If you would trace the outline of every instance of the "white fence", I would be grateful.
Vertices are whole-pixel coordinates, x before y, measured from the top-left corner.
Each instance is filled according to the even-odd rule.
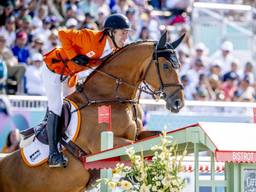
[[[172,113],[166,109],[164,100],[155,101],[150,99],[141,99],[140,102],[142,106],[145,113],[145,121],[148,129],[161,130],[164,126],[169,130],[171,130],[182,127],[187,125],[196,123],[200,121],[230,122],[248,122],[252,124],[254,115],[253,113],[253,109],[256,105],[255,103],[235,102],[222,102],[200,101],[185,101],[185,107],[177,114]],[[12,110],[15,111],[45,111],[47,105],[47,101],[46,97],[38,96],[8,96]]]

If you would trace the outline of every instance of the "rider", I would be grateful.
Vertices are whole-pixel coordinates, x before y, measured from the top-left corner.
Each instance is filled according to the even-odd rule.
[[[94,67],[100,64],[99,59],[124,46],[128,36],[128,32],[130,29],[130,24],[127,18],[121,14],[113,14],[108,17],[105,22],[103,31],[95,31],[87,29],[76,30],[74,29],[63,29],[59,30],[58,35],[62,45],[62,48],[55,48],[44,56],[45,65],[43,67],[43,75],[46,91],[46,95],[48,99],[48,105],[49,111],[47,123],[48,130],[49,152],[49,157],[48,161],[49,167],[63,167],[67,165],[68,160],[58,150],[57,146],[58,130],[64,97],[74,92],[76,79],[76,74],[87,69],[86,66]]]

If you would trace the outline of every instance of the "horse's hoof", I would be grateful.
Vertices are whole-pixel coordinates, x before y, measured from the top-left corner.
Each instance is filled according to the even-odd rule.
[[[149,131],[144,131],[140,132],[136,139],[136,140],[140,140],[155,136],[161,134],[161,131],[151,131],[147,130]]]

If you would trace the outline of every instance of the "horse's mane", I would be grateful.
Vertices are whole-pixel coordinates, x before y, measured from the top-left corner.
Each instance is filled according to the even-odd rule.
[[[102,64],[100,64],[97,68],[96,67],[93,71],[86,79],[84,82],[84,83],[88,81],[97,71],[101,69],[106,65],[112,60],[117,57],[122,53],[128,49],[135,46],[146,43],[155,43],[155,41],[138,41],[128,44],[115,52],[112,52],[112,53],[108,55],[103,58],[102,59]]]

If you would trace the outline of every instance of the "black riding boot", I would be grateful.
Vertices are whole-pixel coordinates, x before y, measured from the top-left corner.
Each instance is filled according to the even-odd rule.
[[[63,156],[63,154],[59,152],[57,147],[58,141],[58,128],[60,121],[60,117],[51,111],[50,110],[48,117],[47,126],[48,130],[48,134],[49,152],[49,156],[48,161],[49,167],[66,167],[68,162],[67,158]]]

